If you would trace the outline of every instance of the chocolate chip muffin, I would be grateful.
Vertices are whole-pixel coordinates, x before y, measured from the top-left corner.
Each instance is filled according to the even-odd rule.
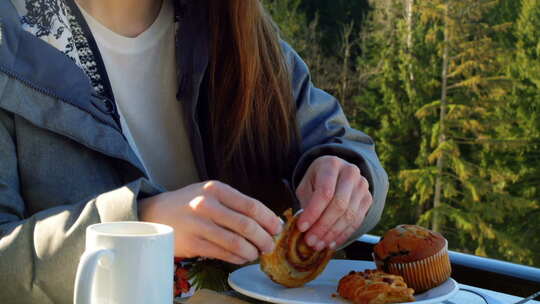
[[[393,274],[402,276],[409,287],[414,289],[417,294],[437,286],[446,281],[451,276],[451,268],[447,246],[447,240],[440,234],[419,226],[411,225],[400,225],[386,232],[380,241],[374,248],[374,260],[380,270]]]

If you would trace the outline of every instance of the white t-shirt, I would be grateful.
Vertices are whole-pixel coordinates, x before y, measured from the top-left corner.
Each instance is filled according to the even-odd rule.
[[[199,180],[184,123],[182,106],[176,98],[177,85],[175,46],[175,28],[173,6],[171,0],[164,0],[158,17],[148,29],[133,39],[118,34],[108,29],[79,6],[95,39],[103,59],[116,101],[124,134],[132,148],[139,157],[147,170],[151,179],[169,190],[175,190]]]

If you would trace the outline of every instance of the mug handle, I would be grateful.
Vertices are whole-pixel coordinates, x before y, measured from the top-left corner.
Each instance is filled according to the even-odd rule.
[[[114,255],[112,250],[106,249],[96,249],[98,250],[85,251],[81,257],[77,270],[75,282],[74,297],[74,304],[91,304],[91,300],[93,281],[97,268],[98,262],[100,266],[109,267]]]

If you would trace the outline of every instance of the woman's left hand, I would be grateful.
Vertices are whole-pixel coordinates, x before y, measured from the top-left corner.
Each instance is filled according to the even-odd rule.
[[[299,200],[304,210],[298,221],[298,229],[303,232],[307,231],[306,236],[306,243],[317,250],[321,250],[327,247],[332,249],[344,243],[360,226],[372,202],[372,198],[367,179],[363,177],[358,167],[336,156],[323,156],[318,158],[311,164],[296,191]]]

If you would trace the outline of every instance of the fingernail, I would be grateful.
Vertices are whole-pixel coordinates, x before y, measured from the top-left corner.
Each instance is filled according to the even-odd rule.
[[[313,235],[309,235],[306,240],[307,245],[311,247],[313,247],[317,244],[318,240],[317,236]]]
[[[326,242],[320,241],[319,241],[316,246],[315,248],[318,252],[319,251],[323,250],[326,244],[324,243]]]
[[[278,224],[278,228],[276,234],[276,235],[281,233],[283,231],[283,227],[284,223],[282,219],[280,218],[278,218],[280,222],[279,226]]]
[[[333,250],[336,246],[336,242],[334,241],[330,243],[329,248]]]
[[[310,223],[304,222],[300,224],[299,227],[300,232],[304,232],[308,230],[309,228],[309,224]]]

